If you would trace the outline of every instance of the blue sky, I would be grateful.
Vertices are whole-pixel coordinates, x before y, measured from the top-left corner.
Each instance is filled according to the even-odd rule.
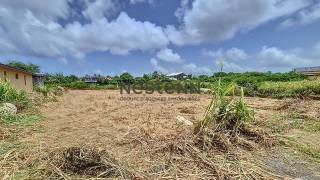
[[[220,0],[57,0],[53,1],[33,0],[0,0],[0,62],[5,63],[11,60],[17,60],[39,64],[43,72],[61,72],[68,74],[84,75],[88,74],[117,75],[127,71],[137,76],[155,71],[160,71],[164,73],[183,72],[195,74],[211,74],[218,70],[218,64],[223,61],[225,72],[265,71],[282,72],[291,70],[295,67],[314,66],[320,66],[320,0],[232,0],[228,1]]]

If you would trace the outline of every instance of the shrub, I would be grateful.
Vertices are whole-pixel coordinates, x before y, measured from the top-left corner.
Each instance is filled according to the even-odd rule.
[[[226,129],[230,130],[236,134],[244,124],[250,122],[254,120],[254,114],[252,110],[248,108],[248,107],[244,101],[244,93],[243,88],[241,88],[240,99],[236,102],[233,97],[229,97],[228,95],[235,94],[236,86],[231,84],[231,85],[225,87],[221,86],[221,80],[219,80],[218,86],[214,89],[212,89],[212,99],[210,104],[207,110],[204,118],[195,128],[195,132],[197,133],[201,131],[206,128],[214,126],[215,130],[222,129]]]
[[[44,95],[44,96],[48,96],[49,90],[50,89],[46,86],[35,86],[34,89],[35,91],[40,93]]]
[[[297,97],[315,95],[320,95],[320,81],[314,80],[315,81],[303,80],[305,81],[285,82],[267,82],[263,83],[258,87],[258,91],[261,96],[267,96],[280,98],[289,97]]]
[[[28,97],[26,92],[21,90],[18,90],[12,87],[9,83],[0,81],[0,103],[11,103],[15,105],[20,110],[25,108],[29,106],[30,105],[30,101]]]
[[[76,81],[78,82],[74,82],[67,84],[65,84],[65,87],[72,89],[90,89],[90,85],[89,85],[82,81]]]
[[[42,86],[35,86],[34,89],[35,91],[40,93],[45,96],[49,96],[47,95],[52,94],[56,96],[61,96],[63,94],[64,90],[64,88],[60,86],[56,85],[46,85]]]

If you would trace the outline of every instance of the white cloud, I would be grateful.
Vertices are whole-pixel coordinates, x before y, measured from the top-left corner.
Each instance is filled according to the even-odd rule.
[[[232,48],[225,51],[222,49],[220,49],[216,51],[211,51],[205,50],[201,53],[205,56],[207,56],[215,59],[216,60],[225,60],[230,61],[228,60],[235,61],[244,60],[248,59],[248,55],[244,50],[236,48]]]
[[[12,11],[19,14],[22,14],[28,11],[32,12],[40,21],[44,21],[47,22],[51,20],[55,19],[59,17],[62,18],[66,18],[69,14],[70,10],[68,4],[69,0],[53,0],[55,1],[30,0],[24,1],[26,0],[14,0],[16,1],[8,0],[1,0],[0,8],[4,11],[6,10],[8,11]]]
[[[180,6],[175,12],[175,16],[179,19],[177,20],[182,21],[183,19],[183,17],[186,12],[188,8],[189,0],[181,0]]]
[[[177,69],[171,66],[169,69],[161,65],[161,62],[166,62],[174,64],[181,64],[183,61],[180,55],[176,53],[175,53],[170,49],[166,48],[162,48],[159,52],[156,53],[156,57],[152,58],[150,61],[151,64],[153,68],[157,71],[161,72],[165,74],[169,73],[169,71],[173,71]]]
[[[217,42],[232,38],[237,32],[249,30],[275,19],[285,16],[290,15],[295,12],[310,5],[312,1],[308,0],[252,0],[231,0],[227,1],[223,0],[196,0],[192,2],[192,7],[184,11],[182,26],[177,29],[173,26],[167,26],[166,31],[170,40],[177,45],[194,44],[199,44],[203,42]]]
[[[150,61],[151,64],[155,70],[165,74],[169,73],[168,72],[168,70],[159,64],[158,60],[156,58],[152,58]]]
[[[257,57],[261,64],[262,65],[266,67],[277,68],[290,68],[302,66],[309,66],[314,62],[310,59],[301,56],[293,51],[294,52],[289,51],[285,51],[280,49],[276,47],[263,47],[261,51],[258,53]]]
[[[182,70],[183,68],[184,72],[189,73],[194,75],[207,74],[211,74],[214,72],[211,69],[205,66],[199,66],[193,63],[188,63],[190,64],[185,64],[182,66]]]
[[[93,1],[85,0],[87,7],[82,13],[86,18],[93,20],[103,18],[106,16],[109,16],[113,14],[113,13],[117,11],[117,7],[113,0],[99,0]]]
[[[249,69],[247,67],[245,68],[233,62],[224,61],[222,62],[223,64],[223,69],[222,69],[223,71],[232,72],[241,72]],[[217,67],[217,72],[221,71],[221,61],[217,61],[219,60],[215,61],[215,63]]]
[[[198,66],[197,64],[193,63],[182,63],[184,62],[179,54],[173,52],[171,49],[166,48],[159,51],[154,58],[151,59],[150,62],[153,68],[157,71],[159,71],[165,74],[170,73],[179,72],[183,71],[185,73],[198,75],[199,74],[212,74],[212,70],[209,68],[205,66]],[[168,62],[172,64],[165,64],[168,66],[164,67],[166,66],[161,65],[161,62]]]
[[[278,47],[269,47],[265,46],[261,48],[258,52],[249,54],[243,50],[236,48],[232,48],[225,51],[222,49],[215,51],[211,51],[205,50],[201,53],[206,56],[214,59],[217,67],[216,69],[219,70],[220,62],[223,61],[223,67],[224,71],[240,72],[243,71],[262,71],[267,70],[286,71],[290,70],[295,67],[315,66],[318,65],[320,57],[320,53],[316,53],[320,51],[320,44],[318,44],[310,51],[303,49],[299,48],[289,49],[281,49]]]
[[[5,1],[0,6],[0,53],[13,54],[21,54],[29,56],[61,58],[71,57],[76,58],[82,58],[90,53],[98,51],[108,51],[114,54],[126,55],[129,51],[138,50],[146,51],[150,50],[161,49],[167,46],[169,42],[162,28],[146,21],[142,22],[129,17],[125,12],[121,12],[117,18],[111,21],[102,17],[103,8],[96,11],[97,14],[91,13],[91,9],[95,9],[96,3],[90,3],[85,11],[87,16],[91,18],[96,17],[102,18],[92,19],[90,23],[86,24],[82,24],[76,21],[62,26],[55,20],[59,18],[66,18],[71,10],[68,6],[66,1],[58,0],[56,4],[50,2],[42,3],[36,3],[32,0],[28,1],[21,1],[21,4],[11,3],[13,1]]]
[[[103,74],[103,71],[101,69],[97,69],[93,72],[96,74],[100,74],[99,75]]]
[[[161,49],[156,55],[156,57],[160,60],[167,62],[174,63],[181,63],[183,61],[180,55],[176,53],[174,53],[171,49],[165,48],[163,49]]]
[[[291,18],[287,19],[280,24],[280,27],[283,28],[287,28],[295,26],[299,26],[306,25],[320,21],[320,3],[319,3],[316,5],[311,7],[311,8],[300,11],[295,18]]]
[[[143,3],[147,2],[148,3],[153,4],[155,0],[130,0],[129,2],[132,4]]]
[[[141,22],[136,20],[129,17],[126,13],[122,12],[116,20],[109,22],[105,19],[98,20],[86,25],[81,25],[78,23],[74,23],[66,27],[67,36],[71,37],[80,43],[76,45],[77,49],[81,50],[81,52],[106,51],[110,51],[114,54],[118,54],[123,55],[127,54],[130,50],[146,50],[161,49],[169,43],[167,38],[163,32],[161,27],[157,27],[157,26],[149,22]]]

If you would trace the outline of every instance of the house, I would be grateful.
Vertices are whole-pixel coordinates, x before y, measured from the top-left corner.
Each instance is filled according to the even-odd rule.
[[[16,68],[6,65],[0,63],[0,80],[3,81],[8,82],[14,87],[18,89],[28,91],[26,92],[31,92],[33,89],[33,75],[32,73],[19,68]]]
[[[96,76],[90,76],[86,75],[84,78],[84,82],[87,84],[93,84],[94,85],[98,83],[98,77]]]
[[[296,68],[295,67],[294,72],[303,74],[307,76],[320,76],[320,66],[316,67],[310,67]]]
[[[177,73],[174,73],[166,75],[166,77],[167,77],[173,80],[182,80],[186,78],[187,76],[187,75],[181,72]]]
[[[107,76],[103,79],[106,81],[111,81],[113,78],[111,76]]]

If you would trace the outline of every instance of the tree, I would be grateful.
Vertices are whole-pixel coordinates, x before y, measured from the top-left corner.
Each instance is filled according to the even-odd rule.
[[[16,61],[12,61],[6,64],[9,65],[9,66],[25,70],[26,71],[28,71],[34,73],[40,73],[40,67],[38,65],[30,63],[28,64],[22,62]]]
[[[122,74],[121,73],[120,78],[121,82],[128,83],[133,83],[134,79],[134,78],[130,73],[126,72]]]
[[[143,77],[144,81],[146,82],[152,79],[152,75],[150,74],[144,74]]]
[[[162,74],[161,72],[155,71],[152,73],[152,79],[157,79],[161,78]]]
[[[114,76],[109,83],[113,85],[119,85],[120,81],[121,81],[119,76]]]

